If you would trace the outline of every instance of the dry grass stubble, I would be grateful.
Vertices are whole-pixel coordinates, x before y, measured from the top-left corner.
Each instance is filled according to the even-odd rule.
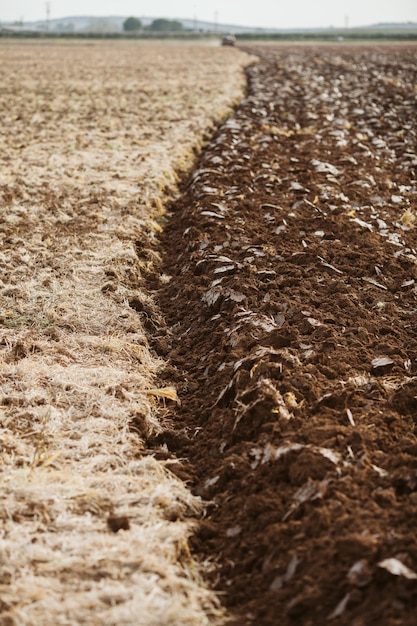
[[[130,424],[141,424],[142,436],[158,431],[158,393],[145,393],[154,386],[154,374],[164,364],[150,353],[142,323],[158,313],[142,285],[156,258],[152,248],[162,215],[162,198],[176,193],[177,172],[189,168],[204,131],[228,112],[231,104],[242,96],[244,84],[242,69],[248,58],[233,49],[103,43],[71,45],[0,44],[0,110],[2,133],[0,140],[0,374],[1,466],[0,520],[0,625],[116,624],[120,625],[203,624],[222,619],[215,596],[203,586],[186,544],[202,504],[162,464],[144,453],[144,444]],[[144,303],[144,313],[139,314],[128,305],[133,300]]]

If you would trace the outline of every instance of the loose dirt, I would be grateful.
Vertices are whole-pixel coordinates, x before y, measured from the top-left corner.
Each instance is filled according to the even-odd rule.
[[[168,362],[160,384],[176,384],[182,403],[162,434],[148,439],[157,456],[185,459],[174,468],[206,502],[206,514],[193,541],[194,552],[207,560],[207,577],[221,594],[235,624],[314,625],[327,622],[357,626],[415,624],[417,600],[417,547],[415,531],[417,508],[417,419],[416,244],[417,186],[416,173],[417,47],[361,45],[252,47],[261,59],[247,70],[250,90],[232,118],[220,127],[184,188],[182,197],[170,207],[171,218],[161,238],[165,284],[159,287],[158,300],[170,327],[154,332],[155,347]]]

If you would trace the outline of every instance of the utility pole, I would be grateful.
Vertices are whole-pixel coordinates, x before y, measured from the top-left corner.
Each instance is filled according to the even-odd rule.
[[[216,34],[218,30],[218,18],[219,14],[217,9],[214,13],[214,27]]]
[[[50,13],[50,1],[46,2],[46,31],[49,31]]]

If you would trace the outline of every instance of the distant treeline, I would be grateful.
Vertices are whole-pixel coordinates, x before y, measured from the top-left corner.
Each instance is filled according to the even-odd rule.
[[[202,33],[190,31],[165,31],[153,32],[149,31],[133,32],[82,32],[32,31],[28,30],[22,31],[14,31],[0,30],[0,37],[19,38],[70,39],[198,39],[212,37],[215,35],[219,36],[219,33]]]
[[[252,41],[335,41],[363,40],[394,41],[417,41],[417,31],[408,31],[372,30],[360,29],[362,30],[320,31],[273,33],[262,33],[256,32],[252,33],[236,34],[237,42]],[[35,31],[26,30],[14,31],[0,30],[0,37],[7,38],[82,39],[179,39],[184,40],[201,39],[213,37],[221,37],[224,33],[218,31],[208,32],[197,32],[189,30],[175,31],[139,31],[114,33],[116,32],[79,32]]]
[[[410,41],[417,40],[417,31],[388,31],[370,30],[362,29],[364,30],[323,31],[295,32],[291,32],[267,34],[254,33],[236,34],[237,41],[245,41],[266,40],[270,41],[289,40],[293,41],[298,40],[323,40],[327,41],[344,40],[379,40]]]

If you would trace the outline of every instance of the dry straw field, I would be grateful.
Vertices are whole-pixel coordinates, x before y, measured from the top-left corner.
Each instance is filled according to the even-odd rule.
[[[147,453],[142,437],[159,432],[159,418],[177,398],[175,390],[156,388],[156,374],[163,364],[150,350],[142,322],[152,323],[155,307],[143,284],[157,257],[152,243],[162,224],[164,199],[174,196],[179,173],[189,168],[206,131],[230,111],[230,106],[241,98],[246,84],[242,69],[250,57],[235,50],[216,47],[122,43],[62,43],[0,42],[0,132],[0,377],[1,383],[0,624],[4,626],[84,624],[151,625],[163,624],[202,625],[223,620],[214,595],[201,583],[198,566],[189,555],[188,540],[201,504],[162,462]]]

